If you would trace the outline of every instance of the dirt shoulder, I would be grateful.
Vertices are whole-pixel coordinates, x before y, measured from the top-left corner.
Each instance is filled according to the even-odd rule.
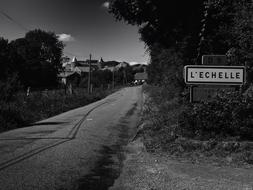
[[[146,151],[142,139],[140,137],[127,145],[126,150],[126,159],[120,177],[115,181],[114,186],[109,189],[112,190],[159,190],[187,190],[194,190],[203,189],[207,190],[211,189],[222,190],[253,190],[253,169],[249,168],[229,167],[230,166],[223,167],[205,163],[192,163],[189,161],[182,159],[178,160],[171,157],[164,153],[150,153]]]
[[[130,142],[125,148],[125,152],[126,158],[124,162],[120,177],[115,181],[114,186],[109,190],[201,190],[253,190],[253,165],[251,165],[253,145],[249,142],[226,141],[222,142],[210,141],[206,142],[183,138],[175,138],[174,140],[167,134],[173,134],[171,130],[176,122],[182,106],[176,100],[171,99],[166,102],[159,99],[159,97],[164,97],[160,95],[150,101],[145,101],[143,112],[142,125],[138,126],[137,138]],[[162,102],[167,105],[166,110],[154,110],[157,104],[154,101]],[[144,100],[148,100],[149,96],[144,92]]]

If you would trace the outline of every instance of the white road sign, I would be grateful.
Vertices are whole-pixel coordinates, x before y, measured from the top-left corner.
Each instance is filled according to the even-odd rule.
[[[243,66],[221,66],[193,65],[189,65],[184,67],[184,71],[185,83],[188,84],[211,84],[232,85],[243,85],[245,82],[245,76],[246,78],[245,71],[245,67]]]

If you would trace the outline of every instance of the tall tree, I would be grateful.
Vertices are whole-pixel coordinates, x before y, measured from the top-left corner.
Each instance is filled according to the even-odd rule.
[[[3,39],[5,38],[0,38],[0,69],[1,67],[0,72],[0,80],[2,80],[6,78],[9,71],[10,71],[9,58],[9,47],[8,40]]]
[[[11,44],[13,51],[14,58],[13,61],[18,63],[17,67],[20,73],[21,78],[23,79],[23,83],[27,86],[40,87],[44,87],[55,86],[57,83],[57,73],[61,67],[61,63],[62,51],[64,46],[62,42],[60,42],[55,34],[51,32],[47,32],[37,29],[27,33],[24,38],[18,39],[11,42]]]
[[[252,0],[236,0],[232,1],[222,0],[211,0],[210,3],[209,15],[207,18],[207,27],[205,35],[206,36],[202,47],[202,54],[228,54],[230,64],[237,65],[247,65],[249,69],[248,72],[249,82],[253,81],[253,34],[253,4]]]
[[[149,81],[156,83],[161,83],[162,81],[170,79],[170,82],[175,82],[180,81],[181,75],[177,74],[184,64],[189,64],[193,63],[197,54],[197,50],[199,39],[199,32],[201,28],[201,21],[203,14],[203,0],[196,0],[192,1],[186,0],[173,0],[169,1],[155,0],[111,0],[109,12],[113,13],[117,20],[123,20],[129,24],[138,25],[141,38],[147,46],[151,57],[151,62],[149,66],[148,72],[151,80]]]
[[[197,37],[197,32],[199,31],[203,0],[196,0],[192,1],[186,0],[173,0],[169,1],[157,0],[111,0],[110,12],[114,14],[116,19],[125,21],[130,24],[139,26],[142,40],[149,46],[153,46],[156,42],[168,48],[178,42],[181,42],[185,36],[190,35]]]
[[[181,53],[182,64],[190,64],[194,62],[194,58],[196,58],[199,39],[198,35],[201,30],[202,25],[201,21],[204,17],[204,7],[202,3],[209,2],[208,16],[205,23],[204,40],[201,46],[201,54],[228,54],[231,64],[248,64],[250,75],[253,81],[253,34],[253,4],[252,0],[235,0],[231,1],[225,0],[198,0],[194,1],[184,0],[173,0],[169,1],[155,0],[111,0],[110,12],[113,13],[118,20],[123,20],[130,24],[139,26],[141,37],[148,47],[151,55],[151,68],[165,72],[164,68],[171,69],[172,67],[164,66],[164,64],[174,64],[173,61],[165,63],[161,60],[167,52],[167,56],[170,57],[173,51]],[[160,73],[151,73],[156,77]],[[160,80],[158,76],[158,81]]]

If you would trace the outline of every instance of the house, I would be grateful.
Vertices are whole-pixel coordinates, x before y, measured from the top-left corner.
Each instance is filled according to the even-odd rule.
[[[112,61],[108,61],[104,62],[105,61],[101,62],[102,71],[103,70],[109,70],[112,71],[110,72],[117,71],[121,68],[125,68],[130,65],[128,64],[130,63],[124,62]],[[101,59],[102,61],[102,58]]]
[[[73,83],[73,85],[76,85],[76,83],[81,81],[81,78],[87,77],[89,73],[90,69],[90,65],[91,67],[91,71],[101,70],[101,62],[103,62],[102,57],[101,60],[89,60],[89,59],[82,61],[84,60],[77,60],[76,57],[72,57],[74,58],[70,61],[71,60],[65,61],[62,65],[63,69],[58,76],[60,79],[61,83],[66,85],[69,83]],[[72,79],[75,78],[75,80]]]
[[[80,83],[81,77],[81,75],[79,73],[70,71],[71,72],[61,72],[58,76],[58,77],[60,80],[60,82],[66,86],[72,85],[70,86],[76,86]]]
[[[138,72],[145,72],[147,67],[147,65],[141,64],[136,64],[131,66],[133,70],[133,71]]]
[[[115,66],[116,70],[118,70],[122,68],[126,68],[126,67],[130,66],[130,64],[126,62],[120,62],[119,64]]]
[[[72,71],[72,72],[76,71],[81,74],[86,73],[90,72],[89,71],[89,62],[91,62],[91,66],[92,70],[99,70],[97,69],[101,68],[100,63],[98,60],[87,60],[83,61],[81,60],[77,60],[75,56],[72,60],[72,61],[64,63],[63,63],[62,67],[63,66],[64,71]]]
[[[110,61],[105,61],[101,58],[100,60],[77,60],[74,56],[72,60],[66,59],[62,66],[63,66],[63,71],[57,76],[60,78],[61,82],[62,83],[66,85],[69,82],[74,81],[71,79],[75,76],[76,79],[78,74],[80,79],[88,76],[90,69],[90,65],[91,67],[91,72],[99,70],[103,71],[104,70],[108,70],[112,72],[118,71],[122,68],[126,68],[130,66],[130,64],[126,62]]]
[[[78,66],[74,68],[74,72],[76,72],[81,76],[85,75],[85,73],[89,73],[89,69],[90,71],[89,67]]]
[[[115,71],[115,67],[120,63],[116,61],[108,61],[104,62],[105,61],[101,62],[101,70],[110,70],[111,72]]]
[[[148,78],[148,76],[146,72],[142,72],[144,73],[136,73],[134,77],[135,81],[134,83],[137,84],[141,84],[147,80]]]

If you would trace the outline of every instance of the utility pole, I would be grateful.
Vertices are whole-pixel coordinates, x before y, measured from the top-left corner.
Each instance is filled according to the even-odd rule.
[[[127,79],[126,70],[124,68],[123,72],[124,76],[124,84],[126,85],[128,83]]]
[[[112,79],[112,87],[114,90],[114,87],[115,83],[114,85],[115,81],[114,82],[115,78],[114,67],[112,73],[113,74]]]
[[[88,92],[90,95],[91,91],[91,59],[92,55],[90,53],[89,64],[89,68],[88,81]]]

